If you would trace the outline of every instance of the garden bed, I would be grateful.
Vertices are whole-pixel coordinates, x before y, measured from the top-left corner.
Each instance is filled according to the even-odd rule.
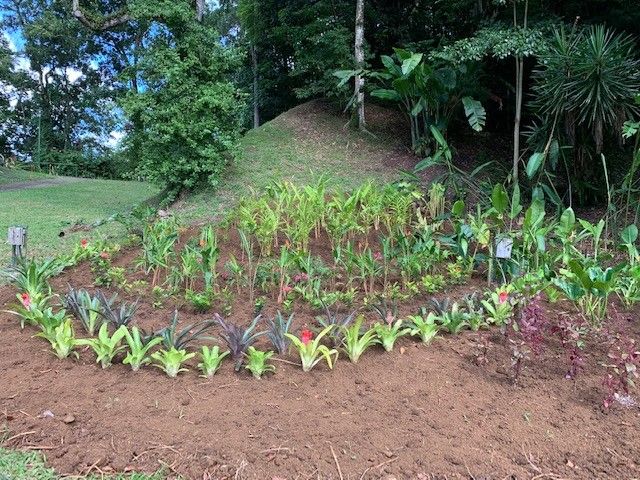
[[[354,285],[355,297],[344,300],[347,310],[358,309],[367,325],[393,322],[376,316],[374,302],[380,293],[399,299],[394,319],[408,320],[434,299],[457,301],[472,293],[484,294],[495,307],[511,305],[520,333],[488,310],[481,311],[479,330],[450,333],[451,324],[441,319],[440,335],[427,344],[410,335],[400,337],[391,353],[374,344],[357,363],[351,363],[343,350],[332,370],[322,361],[310,372],[303,372],[295,348],[270,360],[277,370],[257,381],[246,369],[236,372],[228,359],[210,380],[199,376],[196,357],[186,361],[188,371],[171,378],[149,365],[134,373],[119,354],[111,367],[102,370],[91,348],[76,345],[77,358],[58,359],[30,325],[23,330],[14,314],[0,313],[2,387],[0,401],[6,430],[5,447],[43,451],[50,465],[65,475],[157,470],[191,479],[298,479],[571,478],[632,478],[640,476],[639,409],[631,395],[602,408],[608,392],[602,381],[611,370],[603,366],[616,338],[639,338],[638,303],[626,309],[611,295],[605,327],[578,339],[586,343],[571,361],[571,341],[553,333],[564,319],[573,329],[585,324],[575,305],[542,285],[551,297],[527,298],[528,284],[511,293],[487,287],[486,269],[478,267],[460,278],[460,257],[441,256],[437,247],[429,255],[450,260],[433,266],[415,289],[395,256],[387,278],[383,273],[384,254],[372,251],[382,233],[373,231],[358,239],[356,259],[371,259],[375,268],[374,291],[366,295],[368,276],[350,277],[347,266],[303,277],[297,264],[290,264],[277,279],[278,249],[259,260],[277,275],[256,288],[255,296],[261,298],[262,317],[257,330],[264,330],[276,311],[292,307],[295,316],[288,331],[303,338],[307,329],[318,335],[320,310],[302,295],[316,274],[331,291],[347,292]],[[181,275],[173,293],[152,287],[151,273],[144,272],[139,260],[148,255],[151,243],[174,233],[167,225],[159,222],[146,227],[143,245],[110,250],[107,245],[79,244],[76,255],[89,258],[48,281],[54,293],[64,296],[70,286],[96,292],[96,281],[107,297],[117,292],[117,303],[140,301],[132,324],[150,332],[166,327],[177,310],[180,327],[210,319],[221,312],[226,322],[248,327],[255,315],[256,302],[249,302],[249,287],[233,275],[235,258],[245,272],[250,270],[239,228],[228,222],[214,231],[219,252],[212,307],[201,314],[185,295],[183,281],[195,292],[206,291],[204,277]],[[179,238],[165,256],[176,269],[193,252],[204,261],[212,233],[205,228],[179,229]],[[326,231],[319,231],[303,248],[319,262],[331,266],[336,252]],[[535,339],[535,329],[523,330],[532,308],[548,320],[544,338]],[[188,348],[195,353],[201,344],[224,346],[220,323],[207,331],[214,339],[201,339]],[[17,302],[15,286],[0,287],[0,308],[5,309]],[[516,376],[513,361],[524,348],[541,348],[539,354],[524,354]],[[438,272],[445,274],[446,284],[426,293]],[[254,344],[261,350],[274,349],[265,335]],[[87,337],[78,319],[74,319],[76,337]],[[276,233],[281,248],[292,248],[282,234]],[[277,293],[295,282],[300,282],[281,299]],[[162,286],[168,271],[160,269],[155,277]],[[472,307],[468,307],[465,326],[470,328]],[[398,237],[418,238],[401,229]],[[420,265],[431,264],[426,256]],[[454,303],[446,308],[458,312]]]
[[[389,474],[401,478],[528,478],[543,474],[568,478],[631,478],[638,475],[640,412],[638,408],[601,411],[602,371],[594,360],[576,382],[564,379],[563,351],[549,350],[526,366],[519,387],[514,388],[505,373],[510,354],[498,332],[483,333],[489,340],[488,365],[476,366],[473,355],[476,333],[467,332],[455,337],[444,337],[427,346],[404,337],[391,355],[377,348],[356,364],[340,360],[333,371],[321,368],[305,374],[297,366],[277,362],[277,373],[256,382],[248,372],[235,373],[229,362],[210,380],[199,378],[194,370],[174,380],[151,368],[135,373],[122,364],[102,371],[89,352],[82,351],[80,361],[57,361],[46,344],[21,328],[14,317],[1,313],[0,369],[3,373],[1,405],[9,436],[24,434],[7,442],[11,448],[41,449],[50,464],[63,474],[76,474],[133,470],[154,471],[160,468],[192,478],[339,478],[338,464],[344,478],[383,478]],[[173,305],[154,310],[150,297],[142,297],[137,323],[151,328],[167,322]],[[53,283],[55,291],[64,292],[66,284],[91,287],[93,278],[87,264],[60,275]],[[238,301],[231,318],[240,322],[249,318],[250,306],[244,311]],[[0,289],[0,304],[5,308],[15,296],[13,288]],[[114,264],[131,265],[139,252],[129,249]],[[300,313],[294,331],[314,318]],[[180,317],[188,322],[211,315],[190,313]],[[464,286],[446,293],[457,296],[472,288]],[[293,354],[284,360],[297,362]],[[49,410],[55,417],[42,417]]]

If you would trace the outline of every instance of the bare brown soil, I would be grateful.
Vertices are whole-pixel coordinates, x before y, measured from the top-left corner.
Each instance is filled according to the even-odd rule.
[[[212,380],[199,379],[192,361],[191,371],[173,380],[151,366],[135,374],[121,363],[102,371],[89,351],[80,351],[80,360],[57,360],[31,327],[21,331],[16,318],[0,312],[0,412],[10,434],[5,446],[41,450],[51,465],[64,475],[136,470],[152,472],[160,469],[192,479],[501,479],[505,478],[530,479],[630,479],[640,477],[640,409],[615,406],[608,414],[601,411],[604,347],[596,343],[589,345],[586,370],[575,382],[565,379],[566,359],[557,344],[527,363],[518,388],[506,376],[510,354],[502,336],[494,330],[482,334],[489,340],[488,365],[476,366],[473,354],[477,334],[466,332],[458,336],[444,336],[427,347],[405,336],[390,355],[374,347],[355,365],[341,358],[332,372],[323,366],[303,374],[293,354],[276,359],[277,372],[258,381],[247,372],[235,373],[229,361]],[[208,318],[213,314],[195,314],[186,306],[169,303],[155,310],[150,296],[143,297],[136,322],[146,328],[165,326],[175,305],[180,308],[183,323]],[[64,293],[67,284],[91,288],[93,280],[89,265],[82,265],[54,280],[55,292]],[[253,308],[242,294],[236,300],[230,319],[248,325]],[[294,332],[313,322],[313,312],[298,304]],[[623,316],[617,326],[638,335],[638,311]],[[467,285],[448,289],[446,295],[455,298],[482,285],[479,277]],[[114,263],[131,269],[138,252],[128,249]],[[0,290],[0,309],[12,303],[16,292],[4,286]],[[414,311],[428,299],[423,298],[403,307],[403,315]],[[233,237],[223,245],[223,251],[236,250]],[[140,273],[130,272],[129,279],[142,278]],[[562,308],[554,305],[553,317]]]

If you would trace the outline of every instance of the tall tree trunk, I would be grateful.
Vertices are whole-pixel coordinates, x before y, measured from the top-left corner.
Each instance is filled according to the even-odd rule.
[[[202,22],[204,14],[205,6],[205,0],[196,0],[196,18],[198,22]]]
[[[360,71],[364,68],[364,51],[363,47],[364,41],[364,0],[357,0],[356,16],[355,21],[355,57],[357,74],[355,77],[355,87],[354,96],[356,103],[356,111],[359,130],[365,130],[366,126],[364,95],[364,78]]]
[[[516,90],[516,101],[514,125],[514,139],[513,160],[512,181],[514,185],[519,185],[520,140],[520,135],[523,98],[524,66],[524,59],[523,55],[516,55],[516,80],[515,84]],[[513,14],[514,30],[519,28],[517,9],[517,2],[513,0]],[[528,0],[525,0],[524,7],[524,12],[522,28],[526,30],[528,19]]]
[[[252,69],[253,75],[253,122],[254,128],[258,128],[260,125],[259,98],[259,82],[258,61],[256,47],[252,43],[251,48]]]

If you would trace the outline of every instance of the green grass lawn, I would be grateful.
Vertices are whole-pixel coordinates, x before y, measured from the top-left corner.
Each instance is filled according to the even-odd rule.
[[[71,233],[67,230],[74,224],[83,224],[90,225],[106,219],[116,213],[125,211],[158,193],[157,188],[145,183],[107,180],[75,179],[72,181],[55,185],[17,190],[0,190],[0,235],[6,236],[7,228],[12,225],[27,225],[29,230],[28,253],[40,256],[52,255],[67,250],[82,238],[116,238],[125,232],[119,224],[110,222],[89,231]],[[8,246],[2,241],[0,255],[0,263],[6,263],[10,254]],[[59,236],[64,230],[65,236]]]
[[[32,172],[16,168],[10,168],[0,167],[0,186],[12,183],[19,182],[52,178],[52,177],[46,174],[37,172]]]
[[[43,457],[39,454],[34,452],[23,452],[4,449],[0,447],[0,480],[56,480],[64,478],[57,475],[53,469],[46,467]],[[130,475],[102,476],[92,476],[83,477],[87,480],[160,480],[165,478],[162,474],[151,475],[135,474]]]

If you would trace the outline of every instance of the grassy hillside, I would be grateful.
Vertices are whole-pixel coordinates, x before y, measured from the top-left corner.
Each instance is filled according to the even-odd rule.
[[[12,168],[0,167],[0,186],[7,185],[12,183],[30,181],[34,180],[38,180],[50,178],[50,176],[43,173],[34,172],[30,172],[22,169]]]
[[[0,187],[0,235],[5,236],[8,227],[12,225],[26,225],[29,229],[29,254],[48,255],[67,249],[81,238],[89,236],[103,238],[121,235],[123,230],[113,223],[88,231],[82,231],[83,227],[97,223],[116,213],[125,211],[156,194],[158,189],[148,184],[122,181],[82,179],[72,179],[47,176],[30,179],[39,181],[33,185],[23,184],[26,180],[19,174],[14,177],[13,186],[21,186],[12,190],[12,185],[7,183]],[[0,251],[0,263],[5,263],[9,255],[9,249],[5,244]]]
[[[294,108],[257,129],[249,131],[242,139],[237,161],[229,168],[218,189],[194,194],[176,204],[174,209],[186,218],[195,220],[213,217],[249,189],[262,189],[274,181],[288,180],[300,184],[314,182],[323,175],[327,176],[331,187],[350,188],[372,178],[384,183],[398,178],[400,170],[412,168],[417,159],[406,149],[403,136],[407,132],[402,126],[402,120],[387,110],[372,106],[368,109],[369,133],[355,131],[347,125],[348,118],[327,103],[320,101],[313,101]]]

